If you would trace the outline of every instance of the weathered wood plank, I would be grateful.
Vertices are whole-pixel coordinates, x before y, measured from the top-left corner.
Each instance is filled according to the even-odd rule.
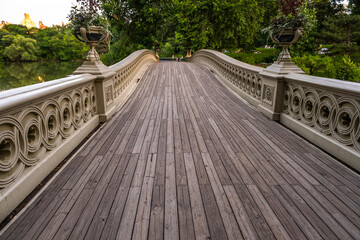
[[[166,153],[166,165],[165,188],[165,206],[164,239],[179,239],[178,218],[177,204],[176,185],[175,161],[174,153]]]
[[[304,215],[302,213],[293,203],[286,194],[281,188],[280,186],[271,186],[272,189],[278,197],[278,198],[281,202],[295,219],[295,220],[300,227],[306,235],[307,239],[322,239],[322,238],[319,234],[308,221]]]
[[[180,239],[183,240],[188,240],[195,239],[195,235],[193,222],[191,206],[189,194],[189,190],[187,186],[188,185],[177,185],[177,201],[178,205],[179,225],[179,229]]]
[[[324,205],[323,206],[319,203],[309,194],[306,191],[303,187],[299,186],[294,186],[294,187],[299,194],[311,207],[317,214],[321,216],[321,219],[325,222],[338,238],[343,239],[351,239],[351,237],[347,231],[341,226],[339,224],[336,219],[332,217],[330,213],[329,213],[324,209],[328,206]]]
[[[233,210],[237,222],[239,226],[244,239],[250,240],[251,239],[258,239],[258,236],[254,227],[253,226],[249,217],[242,202],[239,197],[234,187],[229,185],[225,186],[224,185],[224,190],[231,206]]]
[[[176,62],[155,64],[146,72],[133,95],[126,103],[95,135],[40,196],[0,238],[5,239],[160,239],[309,239],[356,239],[360,233],[360,177],[328,155],[277,123],[269,120],[243,100],[231,94],[214,76],[209,70],[198,64]]]
[[[115,158],[120,158],[120,161],[115,170],[109,183],[98,207],[94,217],[91,220],[91,224],[88,229],[85,238],[89,238],[89,236],[95,239],[100,239],[101,234],[106,223],[107,218],[110,214],[110,210],[118,189],[123,179],[125,180],[127,175],[124,173],[129,174],[129,169],[133,168],[134,170],[136,165],[136,161],[129,163],[130,157],[131,159],[131,154],[125,154],[123,155],[114,155]]]
[[[114,198],[110,212],[106,219],[106,223],[101,234],[100,239],[115,239],[117,234],[119,225],[124,211],[124,208],[130,188],[132,179],[137,165],[138,157],[139,159],[139,154],[131,154],[127,168],[121,181],[121,183],[117,191],[115,198]]]
[[[192,155],[188,153],[184,153],[184,158],[187,175],[188,182],[189,186],[189,191],[190,199],[192,210],[193,221],[194,223],[195,235],[197,239],[203,239],[210,238],[210,234],[209,231],[206,217],[199,186],[195,170],[195,166],[193,160]]]
[[[254,185],[248,185],[247,187],[249,190],[255,201],[259,207],[266,220],[273,232],[277,239],[291,239],[291,238],[283,226],[280,221],[271,208],[266,200],[263,196],[258,188]]]
[[[164,214],[165,202],[164,204],[165,198],[165,192],[164,185],[154,185],[153,194],[153,198],[151,208],[151,213],[148,238],[150,240],[160,240],[164,239]]]
[[[206,171],[207,171],[208,175],[214,194],[217,204],[219,208],[220,214],[225,227],[228,239],[243,239],[236,220],[229,203],[222,185],[211,159],[209,153],[202,153],[202,158],[204,162]]]

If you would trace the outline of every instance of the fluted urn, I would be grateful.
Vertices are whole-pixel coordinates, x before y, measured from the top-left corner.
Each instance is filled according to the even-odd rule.
[[[84,42],[91,47],[86,58],[86,61],[73,73],[76,74],[88,73],[95,74],[102,74],[110,70],[101,62],[99,55],[96,50],[96,48],[100,43],[104,41],[109,37],[109,32],[105,31],[103,27],[99,26],[89,26],[87,27],[80,27],[78,31],[74,34],[77,39]]]
[[[270,34],[271,39],[278,44],[283,48],[277,59],[273,64],[266,68],[266,71],[275,72],[279,74],[298,73],[305,73],[300,68],[296,66],[294,62],[291,61],[291,57],[288,49],[290,45],[294,44],[300,40],[303,34],[303,28],[298,28],[296,29],[290,28],[288,29],[284,29],[280,31]]]

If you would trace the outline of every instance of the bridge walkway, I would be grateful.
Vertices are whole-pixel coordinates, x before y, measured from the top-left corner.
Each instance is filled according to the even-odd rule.
[[[311,144],[277,123],[269,120],[255,109],[234,95],[213,77],[210,71],[199,65],[190,63],[169,62],[151,65],[133,95],[119,112],[105,124],[56,177],[40,195],[6,231],[0,239],[244,239],[360,239],[360,176]]]

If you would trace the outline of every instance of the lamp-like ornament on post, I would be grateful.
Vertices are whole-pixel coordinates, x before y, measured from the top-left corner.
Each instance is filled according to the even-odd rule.
[[[290,45],[294,44],[299,41],[302,37],[304,32],[304,28],[309,24],[305,11],[304,0],[278,0],[280,8],[279,14],[277,16],[272,22],[270,26],[262,30],[265,33],[269,33],[272,40],[278,44],[283,48],[277,59],[273,64],[266,68],[266,71],[273,72],[278,74],[299,73],[304,73],[300,68],[296,66],[294,62],[291,61],[291,57],[288,49]]]
[[[291,57],[289,51],[289,46],[299,41],[303,35],[307,28],[311,27],[311,13],[309,16],[309,11],[307,8],[306,0],[278,0],[278,4],[280,7],[278,14],[272,22],[270,26],[262,30],[263,33],[268,33],[273,41],[280,45],[282,47],[282,51],[279,55],[277,60],[271,65],[263,70],[260,74],[262,78],[261,101],[258,107],[260,111],[271,119],[276,120],[280,120],[281,113],[283,109],[284,94],[286,86],[285,83],[284,76],[288,74],[297,73],[304,74],[303,70],[296,66],[294,62],[291,61]]]
[[[80,27],[79,32],[75,35],[77,39],[84,42],[91,47],[86,58],[86,61],[73,73],[76,74],[89,73],[97,75],[100,75],[110,70],[102,62],[99,55],[96,50],[96,47],[101,43],[105,41],[109,36],[108,32],[104,31],[103,27],[99,26],[89,26],[87,27]]]
[[[273,64],[266,68],[267,71],[275,72],[279,74],[298,73],[304,73],[304,72],[301,68],[297,67],[295,63],[291,61],[291,57],[289,51],[289,46],[297,42],[301,39],[303,32],[303,28],[298,28],[300,29],[285,29],[282,33],[277,35],[271,34],[270,35],[271,39],[278,44],[283,48],[279,55],[277,59]]]
[[[95,48],[100,44],[109,40],[110,31],[108,30],[109,25],[106,19],[97,13],[100,9],[100,0],[76,0],[80,7],[74,6],[71,11],[68,17],[71,22],[70,26],[75,37],[89,45],[90,47],[86,60],[73,74],[89,74],[96,75],[95,84],[96,93],[97,113],[98,113],[100,122],[105,122],[115,113],[116,107],[113,99],[115,98],[114,91],[114,84],[113,79],[116,73],[102,63]]]
[[[75,37],[79,40],[84,42],[91,47],[86,58],[86,61],[72,74],[79,74],[88,73],[96,75],[101,75],[105,73],[110,71],[101,61],[99,55],[96,50],[96,46],[108,40],[110,36],[109,25],[106,19],[98,14],[100,7],[98,0],[77,0],[81,7],[73,6],[68,17],[71,23],[70,26]]]

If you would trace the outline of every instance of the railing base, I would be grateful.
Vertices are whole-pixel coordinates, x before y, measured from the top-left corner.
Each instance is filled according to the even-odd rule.
[[[331,138],[319,132],[313,128],[306,125],[294,119],[287,114],[280,114],[280,123],[287,127],[298,134],[306,139],[313,144],[319,147],[339,159],[343,162],[350,166],[360,172],[360,153],[351,148],[346,146]]]
[[[262,105],[259,105],[258,108],[258,110],[262,113],[268,118],[275,121],[279,121],[280,119],[280,114],[278,113],[276,113],[272,111],[268,108]]]
[[[53,169],[65,159],[86,137],[89,134],[99,125],[99,118],[96,116],[89,120],[82,128],[78,129],[76,134],[74,134],[63,142],[63,143],[60,145],[64,147],[59,147],[55,150],[48,152],[47,156],[42,159],[41,161],[31,168],[27,169],[21,178],[17,180],[14,184],[7,188],[2,191],[0,195],[0,222],[4,220],[39,184],[51,173]]]
[[[111,69],[110,69],[100,61],[93,62],[87,61],[86,61],[78,68],[77,68],[75,72],[72,73],[75,75],[88,73],[94,75],[103,75],[109,72],[111,72]]]
[[[276,74],[283,75],[293,73],[305,74],[305,72],[300,68],[296,66],[294,62],[283,62],[277,63],[279,62],[274,62],[273,64],[267,67],[264,71]]]

